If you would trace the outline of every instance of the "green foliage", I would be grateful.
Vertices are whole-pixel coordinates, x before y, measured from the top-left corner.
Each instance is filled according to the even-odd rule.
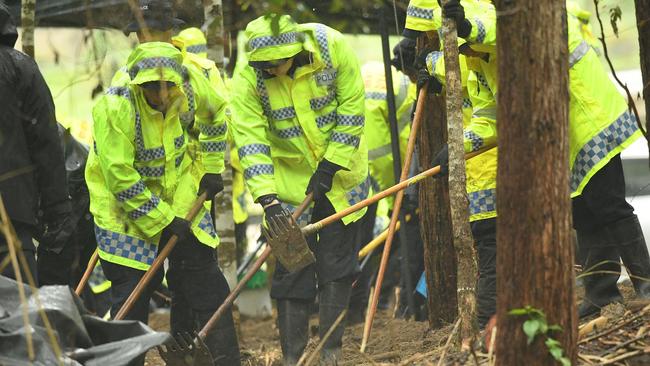
[[[563,330],[558,324],[550,325],[548,324],[546,316],[544,312],[531,306],[527,306],[523,308],[513,309],[509,311],[509,315],[518,316],[527,316],[528,318],[523,324],[522,328],[527,337],[527,344],[530,345],[534,342],[538,335],[546,337],[545,344],[550,354],[563,366],[571,366],[570,360],[563,355],[563,351],[560,342],[550,336],[551,332],[559,332]]]
[[[618,23],[622,18],[622,12],[620,6],[616,6],[609,9],[610,19],[610,23],[613,31],[617,38],[619,37]]]

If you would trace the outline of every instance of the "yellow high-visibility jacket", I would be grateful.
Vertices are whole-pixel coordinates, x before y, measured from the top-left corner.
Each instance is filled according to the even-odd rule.
[[[156,257],[160,232],[176,217],[185,217],[196,198],[200,179],[205,173],[221,174],[224,168],[225,134],[225,101],[196,69],[183,66],[181,53],[170,44],[157,42],[140,44],[131,54],[127,64],[130,82],[125,86],[110,87],[93,108],[93,128],[94,146],[89,156],[85,173],[91,200],[90,208],[95,220],[99,255],[104,260],[145,271]],[[155,110],[147,103],[139,83],[157,80],[171,81],[176,85],[170,89],[171,103],[165,115]],[[192,231],[202,244],[214,247],[220,243],[209,213],[209,203],[206,203],[191,224]],[[180,115],[188,112],[192,103],[195,109],[197,126],[199,130],[197,152],[189,148],[189,132]],[[195,92],[193,100],[177,85],[188,84],[191,79]]]
[[[297,67],[293,76],[274,76],[246,65],[237,71],[232,82],[232,106],[233,116],[232,131],[248,187],[254,199],[267,194],[277,194],[280,200],[291,205],[297,205],[304,199],[306,187],[322,158],[344,167],[334,175],[333,186],[327,197],[338,212],[368,197],[370,186],[368,174],[368,155],[364,133],[364,86],[355,52],[346,42],[342,34],[322,24],[297,24],[295,31],[278,35],[264,34],[249,38],[247,45],[252,49],[261,49],[267,59],[279,59],[287,57],[285,52],[289,46],[293,56],[298,48],[310,52],[309,62]],[[344,218],[343,223],[354,222],[364,215],[365,208]],[[309,211],[302,217],[309,217]]]

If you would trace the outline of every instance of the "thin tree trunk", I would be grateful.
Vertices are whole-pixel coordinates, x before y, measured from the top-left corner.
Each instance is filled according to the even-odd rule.
[[[224,36],[223,13],[223,5],[222,0],[203,0],[204,12],[204,22],[202,29],[207,36],[208,58],[212,60],[216,63],[219,70],[223,70],[224,60]]]
[[[466,191],[465,159],[463,135],[462,90],[458,51],[457,34],[455,22],[450,19],[444,19],[442,28],[444,49],[444,57],[446,81],[446,103],[448,134],[449,158],[449,191],[454,245],[458,262],[457,273],[458,310],[461,321],[460,334],[462,341],[474,338],[477,332],[476,313],[476,293],[477,263],[469,221],[469,203]],[[442,1],[442,5],[446,4],[448,0]]]
[[[424,259],[427,287],[427,297],[429,320],[430,327],[435,329],[447,324],[453,323],[458,313],[456,291],[456,257],[453,245],[448,188],[448,183],[445,177],[422,180],[419,184],[420,229],[424,246]],[[430,95],[426,104],[425,115],[426,120],[422,127],[418,147],[419,160],[422,167],[429,167],[436,152],[440,150],[446,141],[446,120],[444,110],[445,106],[444,97]]]
[[[636,0],[635,3],[640,57],[640,66],[643,84],[643,96],[645,103],[645,128],[648,132],[648,118],[650,118],[650,2],[646,0]],[[648,144],[648,148],[650,151],[650,133],[645,139],[649,139]]]
[[[226,168],[222,175],[224,186],[223,192],[219,194],[213,202],[217,204],[213,210],[215,225],[220,237],[220,244],[218,248],[218,254],[219,264],[230,286],[234,286],[237,282],[236,273],[237,262],[236,253],[235,226],[233,215],[232,202],[233,198],[232,193],[232,171],[229,156],[229,149],[226,149]],[[214,61],[221,71],[224,61],[223,28],[222,0],[203,0],[205,21],[202,29],[206,34],[208,49],[208,58]]]
[[[22,49],[24,53],[33,58],[34,58],[34,39],[35,17],[35,8],[36,0],[22,0],[21,15],[21,21],[22,33],[21,37]]]
[[[573,262],[573,248],[571,239],[568,147],[568,60],[565,1],[520,0],[515,3],[509,0],[496,0],[497,10],[502,15],[497,22],[499,68],[498,139],[499,152],[498,163],[497,205],[499,212],[497,228],[497,312],[498,336],[496,340],[496,354],[500,365],[558,365],[544,344],[546,336],[538,336],[532,344],[527,345],[527,338],[522,329],[522,324],[526,317],[509,315],[509,310],[530,306],[546,313],[548,324],[559,324],[564,331],[548,334],[560,342],[565,354],[575,365],[576,355],[577,315],[575,310]]]

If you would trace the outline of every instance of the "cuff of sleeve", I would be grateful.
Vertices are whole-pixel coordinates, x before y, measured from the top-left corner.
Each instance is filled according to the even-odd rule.
[[[328,148],[324,157],[324,159],[339,166],[344,170],[349,170],[350,166],[350,158],[352,155],[350,151],[344,151],[348,149],[336,149]]]
[[[222,174],[225,169],[224,158],[222,154],[222,156],[218,156],[204,155],[203,160],[203,165],[206,173],[218,174]]]
[[[165,227],[171,223],[176,216],[169,205],[161,200],[156,209],[141,218],[143,222],[139,222],[137,219],[133,221],[144,234],[148,237],[153,237],[160,233]]]

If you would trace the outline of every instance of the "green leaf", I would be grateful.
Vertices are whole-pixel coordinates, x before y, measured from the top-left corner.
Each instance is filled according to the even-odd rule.
[[[617,38],[619,37],[618,28],[618,22],[621,20],[622,16],[622,12],[620,6],[616,6],[609,9],[610,16],[610,23],[613,31]]]
[[[526,335],[528,336],[527,343],[529,346],[534,340],[540,329],[542,325],[540,321],[535,319],[531,319],[526,321],[523,323],[523,330]]]
[[[527,309],[523,308],[517,308],[519,309],[514,309],[510,310],[508,314],[511,315],[519,316],[523,315],[527,315],[529,312]]]
[[[554,325],[552,325],[548,326],[548,331],[558,332],[562,332],[563,330],[561,326],[556,324]]]

